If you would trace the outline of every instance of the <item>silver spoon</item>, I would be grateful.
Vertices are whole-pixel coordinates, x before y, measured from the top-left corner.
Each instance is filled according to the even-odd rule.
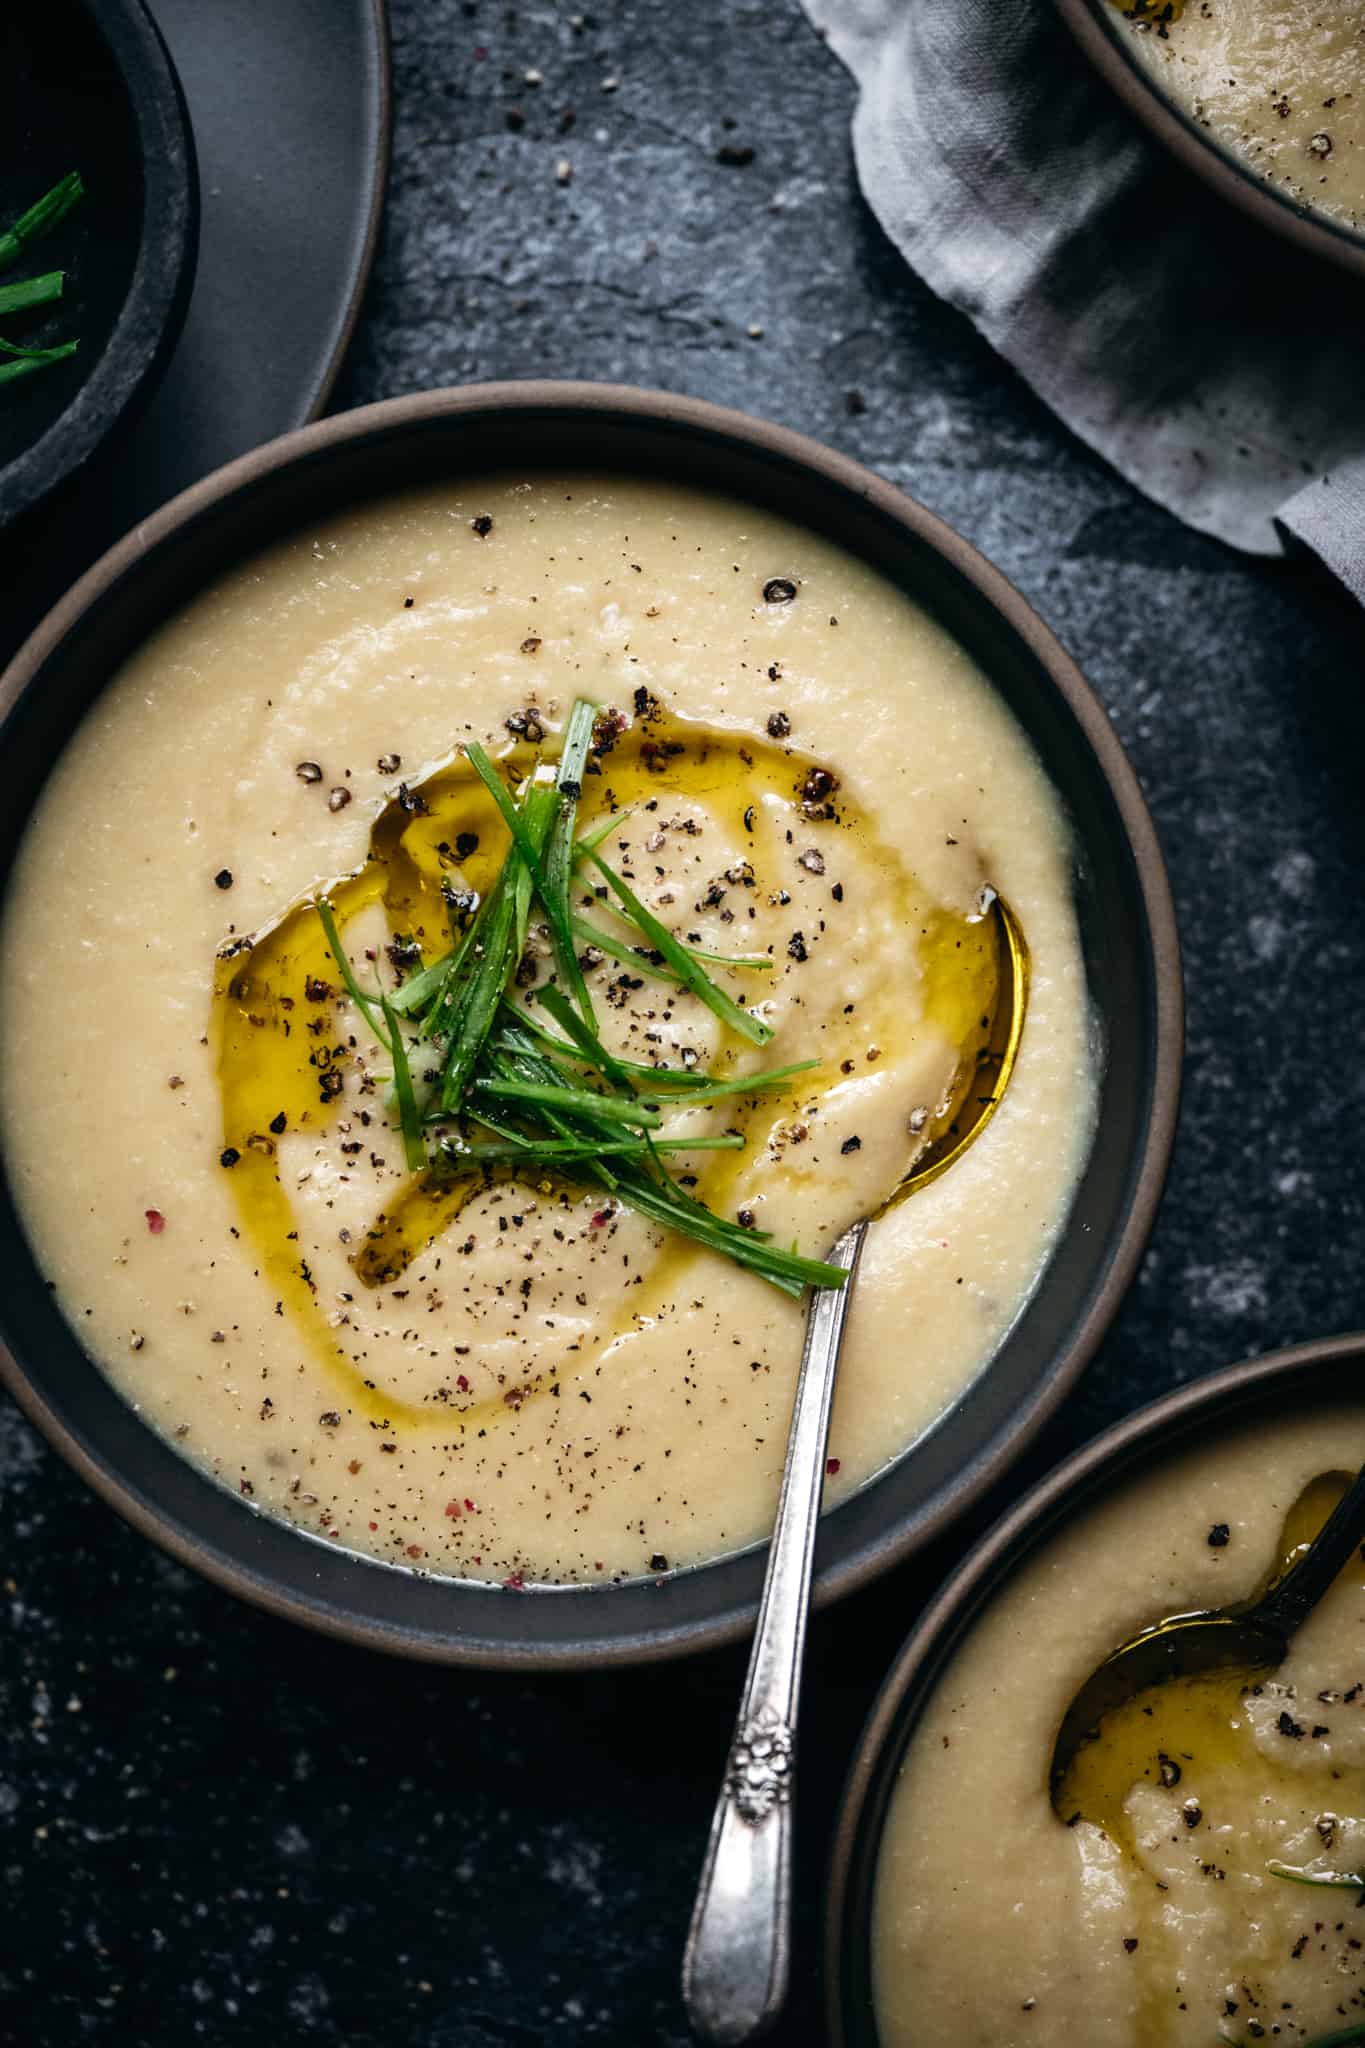
[[[870,1216],[857,1222],[834,1244],[828,1259],[848,1271],[843,1287],[816,1290],[810,1306],[784,1474],[753,1647],[684,1955],[682,1981],[684,2005],[696,2036],[717,2048],[735,2048],[771,2027],[784,2004],[789,1982],[795,1733],[815,1540],[822,1492],[831,1405],[841,1343]],[[996,998],[987,1036],[907,1175],[877,1214],[949,1169],[984,1128],[1005,1090],[1018,1055],[1027,996],[1027,950],[1017,920],[994,892],[982,905],[997,939]]]

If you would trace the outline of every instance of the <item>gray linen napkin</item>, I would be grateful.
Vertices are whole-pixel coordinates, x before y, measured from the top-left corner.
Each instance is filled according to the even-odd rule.
[[[1358,281],[1283,244],[1207,192],[1119,107],[1045,0],[802,0],[808,14],[861,87],[852,133],[861,187],[889,236],[934,292],[963,311],[1063,420],[1143,491],[1197,528],[1259,555],[1279,552],[1285,528],[1303,540],[1365,602],[1365,290]]]

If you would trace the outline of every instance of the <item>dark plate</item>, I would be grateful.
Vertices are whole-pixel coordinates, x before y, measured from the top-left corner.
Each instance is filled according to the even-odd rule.
[[[13,7],[0,30],[0,226],[7,228],[69,170],[80,170],[86,197],[51,234],[33,243],[0,278],[5,283],[57,268],[67,272],[63,298],[54,307],[4,319],[7,340],[39,347],[76,337],[80,349],[68,360],[0,388],[0,524],[7,523],[75,473],[147,394],[175,344],[188,302],[197,241],[198,193],[190,123],[174,67],[142,0],[53,0],[50,5]]]
[[[383,0],[190,0],[155,0],[158,19],[179,69],[193,117],[203,179],[203,227],[198,277],[181,343],[132,451],[122,499],[126,525],[231,459],[316,417],[326,404],[354,327],[377,240],[388,167],[390,124],[388,33]]]
[[[0,596],[0,662],[80,574],[135,523],[212,469],[318,415],[328,399],[356,318],[377,240],[390,147],[388,45],[383,0],[179,0],[156,0],[157,18],[180,75],[193,124],[201,178],[201,227],[198,265],[184,330],[154,397],[119,443],[116,460],[97,458],[74,490],[61,493],[15,529],[14,544],[23,547],[27,573]]]
[[[1261,1409],[1300,1409],[1312,1402],[1351,1399],[1365,1358],[1365,1333],[1307,1344],[1236,1366],[1166,1396],[1107,1430],[1052,1472],[995,1526],[960,1566],[923,1616],[890,1672],[864,1729],[846,1787],[834,1843],[826,1920],[826,1975],[830,2032],[835,2048],[877,2048],[879,2037],[872,2006],[871,1915],[881,1834],[902,1758],[934,1685],[979,1614],[1027,1557],[1064,1524],[1149,1460],[1165,1457],[1198,1436],[1208,1442]]]
[[[1164,867],[1136,782],[1111,727],[1078,672],[1022,598],[959,537],[869,471],[797,435],[688,399],[608,387],[531,383],[450,391],[394,401],[324,422],[248,457],[186,494],[111,553],[40,628],[0,685],[0,886],[7,877],[24,820],[71,728],[129,650],[207,580],[284,532],[339,506],[427,479],[506,467],[582,465],[680,478],[774,507],[866,558],[935,613],[991,676],[1031,737],[1073,817],[1079,848],[1078,898],[1090,987],[1108,1045],[1097,1134],[1069,1227],[996,1359],[932,1431],[882,1476],[825,1518],[817,1551],[817,1600],[847,1592],[938,1532],[998,1476],[1064,1395],[1099,1342],[1133,1273],[1153,1217],[1173,1137],[1182,1042],[1178,948]],[[0,1191],[0,1327],[10,1354],[0,1364],[20,1403],[79,1472],[136,1525],[186,1562],[271,1610],[376,1647],[443,1661],[566,1665],[663,1657],[733,1638],[752,1622],[764,1564],[759,1549],[659,1580],[514,1595],[464,1582],[415,1575],[337,1550],[257,1513],[196,1471],[144,1425],[84,1355],[37,1274],[6,1188]]]
[[[1110,87],[1163,145],[1173,151],[1207,186],[1261,224],[1301,248],[1365,277],[1365,237],[1294,200],[1224,147],[1166,94],[1133,57],[1129,27],[1120,11],[1107,0],[1055,0],[1060,14]]]

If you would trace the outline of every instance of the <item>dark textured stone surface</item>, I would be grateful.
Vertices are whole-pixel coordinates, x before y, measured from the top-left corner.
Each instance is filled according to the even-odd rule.
[[[386,243],[342,399],[353,403],[442,381],[555,371],[683,388],[802,426],[894,477],[983,547],[1031,597],[1087,669],[1132,752],[1170,857],[1186,944],[1191,1019],[1185,1118],[1168,1196],[1140,1282],[1080,1392],[1027,1463],[1031,1472],[1156,1391],[1245,1354],[1362,1321],[1357,1022],[1362,1003],[1361,617],[1306,571],[1248,563],[1179,529],[1069,438],[972,335],[905,274],[857,198],[847,143],[851,87],[793,7],[641,0],[575,35],[564,11],[395,0],[397,149]],[[347,2043],[349,2048],[488,2048],[539,2040],[682,2044],[676,1965],[743,1660],[731,1653],[681,1669],[549,1682],[414,1670],[311,1640],[244,1609],[151,1554],[6,1411],[0,1418],[0,1520],[7,1615],[0,1653],[0,2029],[33,2048],[92,2043]],[[815,1955],[828,1823],[851,1744],[893,1650],[960,1541],[815,1622],[802,1764],[800,1977],[786,2044],[818,2040]]]

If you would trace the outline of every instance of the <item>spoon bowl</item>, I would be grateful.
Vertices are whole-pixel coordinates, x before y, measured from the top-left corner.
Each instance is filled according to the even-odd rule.
[[[946,1103],[926,1128],[927,1134],[907,1173],[875,1215],[881,1214],[948,1171],[976,1139],[995,1111],[1010,1081],[1022,1040],[1028,989],[1028,949],[1019,921],[1006,901],[992,889],[984,892],[977,920],[989,918],[995,939],[995,1000],[983,1024],[983,1038],[973,1054],[964,1053]]]
[[[785,2003],[790,1967],[792,1812],[796,1722],[816,1527],[819,1518],[832,1397],[846,1320],[868,1223],[954,1166],[990,1121],[1006,1091],[1022,1044],[1028,987],[1028,950],[1017,918],[996,891],[983,889],[976,920],[990,919],[995,951],[980,1041],[962,1048],[953,1085],[921,1133],[906,1173],[875,1213],[852,1224],[828,1255],[847,1272],[842,1287],[813,1290],[781,1491],[750,1662],[705,1859],[683,1962],[683,1998],[695,2035],[717,2048],[735,2048],[767,2031]]]
[[[1310,1541],[1293,1540],[1291,1532],[1304,1511],[1313,1512],[1306,1496],[1289,1518],[1283,1555],[1267,1586],[1250,1600],[1222,1610],[1174,1615],[1142,1630],[1103,1661],[1078,1690],[1063,1716],[1049,1769],[1052,1803],[1061,1818],[1068,1820],[1077,1808],[1067,1779],[1082,1746],[1105,1739],[1105,1721],[1144,1692],[1177,1679],[1198,1679],[1220,1671],[1258,1676],[1283,1662],[1292,1636],[1325,1593],[1365,1534],[1365,1467],[1343,1491],[1329,1515],[1321,1521],[1323,1502],[1318,1502],[1318,1526]]]
[[[1078,1752],[1088,1742],[1102,1740],[1104,1721],[1137,1696],[1176,1679],[1191,1679],[1222,1671],[1258,1673],[1274,1668],[1287,1654],[1288,1640],[1267,1627],[1244,1620],[1232,1613],[1198,1612],[1170,1617],[1141,1632],[1102,1663],[1073,1697],[1059,1730],[1050,1767],[1050,1783],[1053,1805],[1063,1819],[1076,1810],[1067,1790],[1068,1771]]]

